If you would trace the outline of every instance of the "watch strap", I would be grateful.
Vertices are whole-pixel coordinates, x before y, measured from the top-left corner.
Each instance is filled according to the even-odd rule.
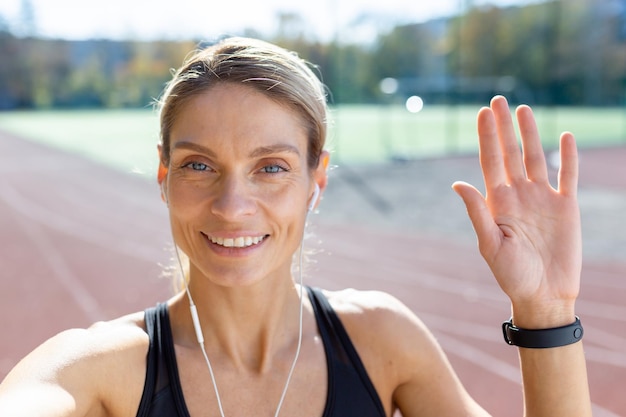
[[[522,329],[515,326],[512,321],[512,318],[502,324],[503,337],[507,344],[527,348],[550,348],[563,346],[575,343],[581,340],[584,332],[579,317],[577,317],[574,323],[560,327],[545,329]]]

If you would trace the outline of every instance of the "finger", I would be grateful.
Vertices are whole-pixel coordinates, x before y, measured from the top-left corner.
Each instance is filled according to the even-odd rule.
[[[488,259],[498,245],[499,228],[494,221],[492,216],[480,191],[471,185],[461,181],[457,181],[452,186],[453,190],[462,198],[466,207],[468,215],[475,231],[479,244],[480,252]]]
[[[514,127],[508,103],[503,96],[495,96],[491,102],[491,107],[494,113],[500,146],[502,152],[502,156],[505,168],[507,183],[510,184],[517,180],[525,178],[525,173],[522,161],[521,153]]]
[[[579,171],[579,164],[577,147],[573,134],[566,132],[561,135],[560,142],[560,165],[558,177],[558,189],[562,194],[575,197],[577,194]]]
[[[517,107],[516,114],[522,140],[523,160],[527,176],[529,180],[537,182],[548,182],[548,171],[544,152],[533,113],[530,107],[524,105]]]
[[[477,122],[479,139],[479,158],[487,193],[498,186],[506,184],[506,178],[505,171],[498,139],[498,134],[492,109],[485,107],[478,112]]]

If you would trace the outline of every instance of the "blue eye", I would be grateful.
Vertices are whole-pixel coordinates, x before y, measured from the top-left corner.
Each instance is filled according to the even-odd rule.
[[[193,170],[200,171],[204,171],[210,168],[206,164],[199,162],[190,162],[186,164],[185,163],[184,167],[190,168]]]
[[[287,170],[279,165],[275,164],[273,165],[269,165],[262,168],[262,170],[264,173],[273,174],[285,171]]]

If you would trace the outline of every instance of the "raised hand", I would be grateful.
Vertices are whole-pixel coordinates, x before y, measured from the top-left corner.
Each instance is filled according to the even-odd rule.
[[[547,165],[532,111],[528,106],[519,106],[516,112],[521,138],[521,150],[518,143],[508,104],[504,97],[498,96],[491,101],[491,105],[480,110],[477,117],[481,166],[486,192],[484,197],[475,187],[463,182],[456,182],[452,187],[463,199],[477,235],[480,251],[502,289],[511,299],[516,323],[521,326],[534,327],[546,327],[572,323],[574,303],[579,291],[581,264],[581,238],[580,215],[577,201],[578,157],[574,136],[570,133],[562,133],[560,140],[560,166],[557,189],[553,188],[549,182]]]

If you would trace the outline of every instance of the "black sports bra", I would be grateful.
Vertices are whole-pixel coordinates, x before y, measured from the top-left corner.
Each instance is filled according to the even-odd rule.
[[[343,325],[326,298],[320,290],[306,287],[313,306],[319,333],[323,342],[327,359],[328,375],[328,392],[323,417],[386,417],[385,412],[380,399]],[[146,326],[150,341],[147,359],[146,379],[137,417],[190,417],[184,399],[179,378],[168,312],[166,304],[160,304],[145,311]]]

